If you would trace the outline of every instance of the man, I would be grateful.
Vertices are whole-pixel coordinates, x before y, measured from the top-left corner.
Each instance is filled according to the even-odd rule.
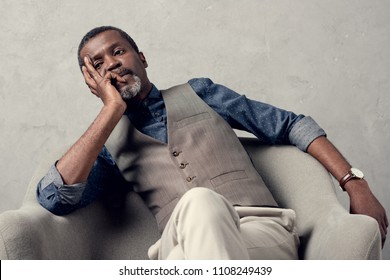
[[[378,222],[384,244],[388,225],[385,210],[371,192],[362,174],[348,163],[326,137],[325,133],[311,118],[285,111],[266,104],[251,100],[207,79],[193,79],[182,85],[161,92],[149,81],[146,71],[148,65],[145,57],[130,36],[121,30],[113,27],[99,27],[88,32],[80,43],[78,55],[80,65],[85,81],[92,93],[102,100],[103,107],[93,123],[68,151],[65,155],[56,162],[39,184],[37,190],[39,202],[46,208],[56,214],[63,215],[88,204],[97,197],[113,191],[111,186],[123,184],[139,193],[156,218],[162,238],[148,250],[151,259],[183,258],[190,259],[296,259],[299,242],[295,229],[295,214],[293,210],[279,208],[255,170],[231,128],[246,130],[253,133],[262,141],[272,144],[292,144],[309,153],[323,164],[340,183],[350,196],[351,212],[364,214],[374,217]]]

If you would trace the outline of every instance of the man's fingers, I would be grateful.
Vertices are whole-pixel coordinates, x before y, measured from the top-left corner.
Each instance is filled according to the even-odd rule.
[[[90,57],[86,56],[85,55],[84,60],[85,72],[90,79],[87,80],[94,80],[96,84],[98,84],[102,81],[99,79],[104,79],[107,81],[115,80],[121,82],[125,83],[126,81],[124,78],[117,74],[110,71],[107,71],[104,75],[104,77],[102,77],[92,64]]]
[[[121,98],[117,88],[116,87],[116,82],[126,83],[126,80],[118,74],[111,71],[108,71],[103,74],[103,76],[94,68],[90,59],[87,55],[84,59],[84,64],[82,67],[82,73],[83,71],[85,81],[91,92],[96,96],[102,99],[104,102],[113,96]]]
[[[122,77],[118,75],[116,75],[116,80],[120,82],[126,83],[126,80]]]
[[[386,235],[385,233],[384,235],[382,231],[382,249],[383,248],[386,241]]]
[[[86,81],[86,82],[92,80],[92,78],[87,69],[86,66],[82,66],[82,70],[84,77]]]
[[[388,223],[387,217],[385,214],[384,220],[383,218],[380,224],[381,233],[382,239],[382,249],[384,245],[386,240],[387,231]]]
[[[385,235],[387,234],[387,227],[385,222],[382,222],[381,226]]]
[[[105,76],[104,78],[111,81],[114,80],[116,81],[125,83],[126,81],[125,79],[117,74],[110,71],[108,71]]]
[[[88,85],[88,87],[92,93],[98,97],[99,97],[96,90],[92,87]]]
[[[84,59],[84,64],[89,75],[92,79],[96,80],[97,78],[101,78],[101,76],[96,70],[92,64],[92,63],[91,59],[87,56],[85,56]]]
[[[95,90],[97,85],[96,82],[91,76],[86,67],[87,66],[82,66],[82,71],[84,76],[85,82],[87,85],[91,90],[91,91]]]

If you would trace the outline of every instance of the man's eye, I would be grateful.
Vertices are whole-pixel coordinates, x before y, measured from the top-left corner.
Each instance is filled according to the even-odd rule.
[[[114,55],[120,55],[124,53],[124,50],[115,50],[114,53]]]
[[[99,69],[101,67],[102,63],[100,62],[96,62],[98,63],[94,63],[94,65],[93,65],[95,69]]]

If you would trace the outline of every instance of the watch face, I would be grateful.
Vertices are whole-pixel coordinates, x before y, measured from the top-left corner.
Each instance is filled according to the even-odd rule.
[[[358,178],[362,179],[364,176],[363,172],[360,170],[356,168],[351,168],[351,172]]]

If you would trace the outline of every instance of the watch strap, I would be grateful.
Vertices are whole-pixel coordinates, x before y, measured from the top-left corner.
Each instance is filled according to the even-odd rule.
[[[342,190],[345,191],[345,187],[344,187],[346,183],[352,179],[363,179],[364,177],[364,176],[363,172],[358,169],[354,168],[351,168],[346,175],[345,175],[340,179],[339,184]]]
[[[342,190],[345,191],[345,188],[344,187],[347,182],[355,177],[353,173],[352,173],[350,169],[347,174],[342,177],[339,182],[339,184]]]

